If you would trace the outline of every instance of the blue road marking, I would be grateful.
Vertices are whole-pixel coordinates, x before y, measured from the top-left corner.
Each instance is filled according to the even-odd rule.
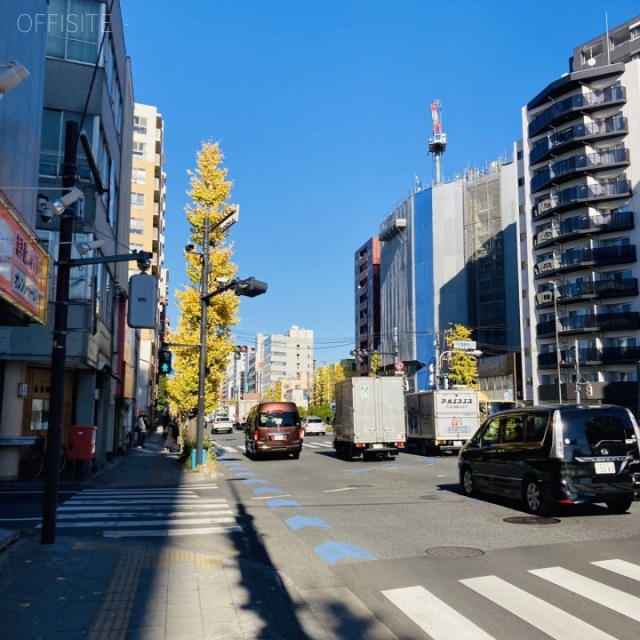
[[[358,469],[348,470],[344,471],[344,473],[349,474],[363,473],[370,472],[371,470],[371,468],[366,468],[362,469]]]
[[[300,507],[301,505],[296,501],[288,499],[283,499],[278,498],[266,501],[266,505],[271,508],[286,507]]]
[[[234,472],[235,477],[236,476],[255,477],[257,474],[250,472],[240,471],[238,472]]]
[[[334,541],[328,541],[315,548],[316,553],[329,565],[335,564],[344,558],[354,558],[360,560],[372,561],[377,559],[357,545],[336,542]]]
[[[310,526],[324,528],[331,528],[331,526],[321,519],[312,517],[304,516],[293,516],[285,520],[286,524],[294,531]]]
[[[270,487],[261,487],[253,489],[253,493],[257,495],[270,494],[280,494],[284,493],[280,490],[276,488]]]
[[[257,484],[266,484],[267,480],[256,478],[250,478],[252,479],[243,480],[242,483],[246,485]]]

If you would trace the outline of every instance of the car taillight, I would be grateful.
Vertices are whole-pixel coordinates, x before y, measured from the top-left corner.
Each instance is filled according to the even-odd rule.
[[[254,441],[256,441],[257,442],[259,438],[259,432],[260,431],[256,430],[254,432]]]
[[[301,426],[298,430],[298,437],[301,441],[304,437],[304,430]]]

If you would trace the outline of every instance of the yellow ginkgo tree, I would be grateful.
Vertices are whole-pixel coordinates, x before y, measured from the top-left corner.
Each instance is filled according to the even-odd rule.
[[[472,329],[460,324],[455,324],[450,331],[446,331],[446,345],[448,350],[450,350],[448,361],[449,380],[451,385],[462,385],[470,389],[478,389],[478,365],[477,358],[464,349],[455,349],[455,343],[459,341],[466,342],[471,341],[472,333]]]
[[[233,278],[237,267],[231,262],[232,248],[226,242],[222,225],[217,226],[229,213],[232,182],[226,179],[228,171],[223,165],[224,156],[217,143],[203,143],[197,155],[195,171],[188,171],[191,189],[186,193],[192,200],[184,209],[190,225],[190,241],[198,250],[185,254],[189,283],[175,292],[179,315],[177,329],[169,333],[170,348],[174,355],[173,362],[174,376],[167,382],[167,394],[173,405],[183,416],[197,411],[200,367],[201,296],[216,290],[220,279]],[[238,299],[231,290],[211,298],[207,313],[205,387],[205,412],[210,413],[217,408],[220,387],[233,346],[230,340],[231,329],[237,322]],[[204,251],[208,251],[208,282],[203,286]],[[203,246],[205,222],[208,217],[210,231],[208,248]]]

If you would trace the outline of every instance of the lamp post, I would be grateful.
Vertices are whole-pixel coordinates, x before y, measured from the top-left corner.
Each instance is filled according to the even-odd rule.
[[[561,366],[561,357],[559,340],[558,319],[558,314],[557,299],[558,295],[557,280],[550,280],[547,282],[553,286],[554,319],[556,355],[557,371],[557,385],[558,403],[562,405]]]
[[[59,459],[62,436],[62,425],[65,390],[66,349],[70,278],[70,264],[75,212],[74,207],[65,207],[61,214],[57,274],[51,367],[49,414],[44,472],[43,512],[41,538],[41,544],[54,544],[56,532],[56,515],[59,484]],[[66,125],[62,187],[64,193],[70,192],[76,185],[76,173],[77,146],[79,137],[79,127],[76,122],[68,121]]]
[[[207,337],[208,305],[204,297],[208,290],[209,268],[209,217],[205,216],[204,222],[203,239],[203,248],[202,263],[203,265],[201,283],[201,320],[200,333],[199,366],[198,405],[196,440],[196,467],[202,464],[203,450],[204,428],[205,388],[206,369],[207,347],[206,343]]]

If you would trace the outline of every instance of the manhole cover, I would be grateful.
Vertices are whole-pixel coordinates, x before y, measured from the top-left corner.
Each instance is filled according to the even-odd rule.
[[[464,547],[450,547],[434,547],[426,550],[426,554],[433,557],[448,559],[461,559],[478,557],[484,555],[484,551],[476,548]]]
[[[550,525],[560,523],[561,521],[555,518],[551,518],[535,516],[521,516],[517,517],[513,517],[505,518],[504,522],[512,524],[535,525]]]

